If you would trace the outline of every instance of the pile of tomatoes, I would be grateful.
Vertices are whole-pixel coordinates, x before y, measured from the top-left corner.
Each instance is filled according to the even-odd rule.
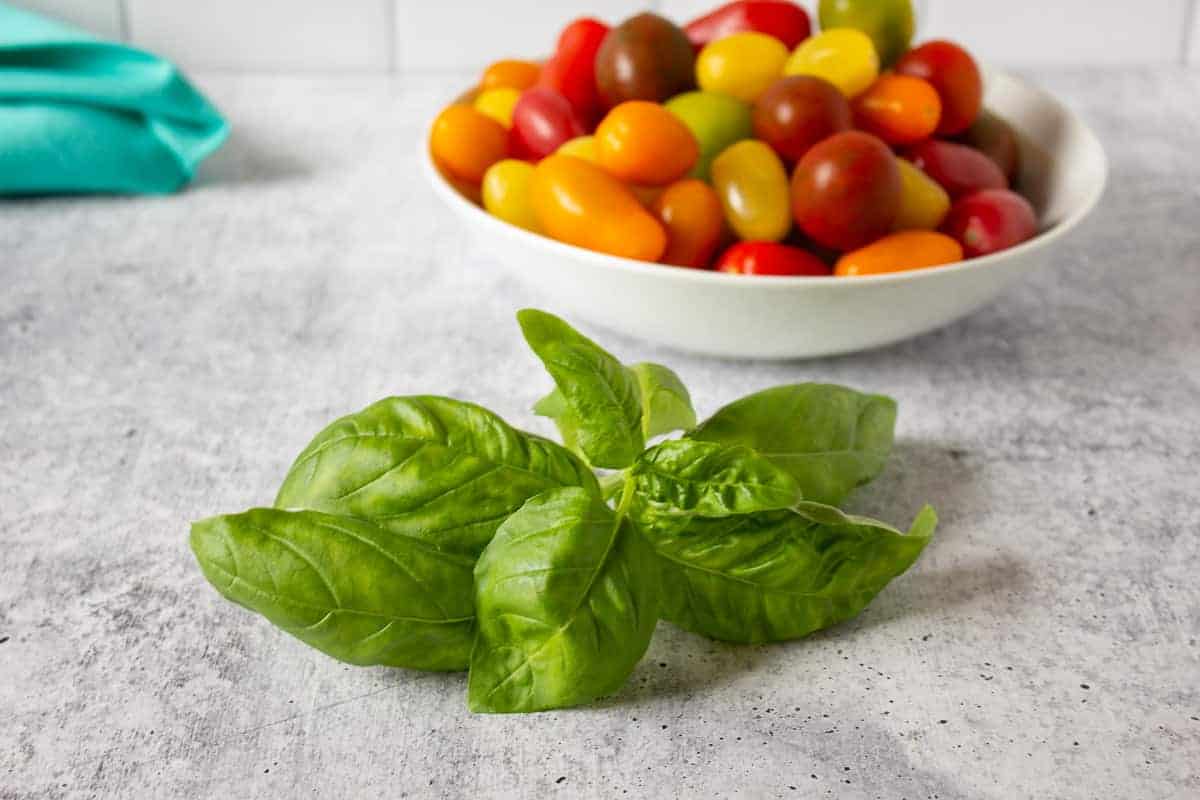
[[[506,59],[488,66],[476,90],[441,112],[431,128],[430,149],[437,167],[458,189],[507,222],[569,244],[622,257],[743,274],[782,275],[864,275],[928,267],[995,252],[1034,236],[1038,224],[1029,202],[1009,188],[1019,169],[1016,135],[1004,120],[982,108],[983,85],[977,64],[965,50],[949,41],[931,41],[910,49],[914,19],[910,0],[820,0],[820,33],[812,33],[805,9],[785,0],[739,0],[681,27],[653,13],[641,13],[612,28],[592,18],[577,19],[562,31],[554,54],[544,63]]]

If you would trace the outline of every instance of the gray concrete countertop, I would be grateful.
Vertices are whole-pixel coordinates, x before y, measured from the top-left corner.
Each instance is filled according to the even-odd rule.
[[[1200,338],[1200,73],[1180,71],[1046,71],[1030,76],[1070,100],[1097,129],[1113,160],[1110,190],[1094,217],[1058,249],[1058,262],[959,324],[895,347],[835,359],[767,364],[685,357],[609,332],[587,329],[624,358],[666,361],[689,382],[702,414],[748,391],[788,381],[827,380],[890,393],[901,401],[896,454],[882,478],[854,498],[852,508],[904,525],[926,500],[938,506],[943,524],[925,556],[855,621],[796,643],[758,647],[720,645],[661,624],[648,654],[622,693],[593,707],[533,716],[470,716],[462,676],[344,667],[219,598],[203,580],[185,544],[189,520],[269,502],[289,461],[325,422],[391,393],[437,392],[482,402],[521,426],[549,432],[527,409],[549,383],[519,338],[512,311],[542,301],[474,246],[421,182],[415,159],[425,120],[466,80],[442,75],[401,83],[380,79],[201,76],[200,84],[234,122],[235,134],[191,190],[175,197],[50,199],[0,204],[0,797],[509,797],[1192,798],[1200,796]]]

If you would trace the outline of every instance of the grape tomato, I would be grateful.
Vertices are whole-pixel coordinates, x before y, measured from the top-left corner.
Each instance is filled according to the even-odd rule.
[[[836,263],[833,273],[839,276],[856,276],[882,274],[938,266],[963,260],[963,250],[957,241],[945,234],[929,231],[902,231],[885,236],[859,249],[844,254]]]
[[[716,267],[718,271],[734,274],[772,276],[829,276],[830,268],[816,256],[798,247],[772,242],[746,241],[735,244],[726,250],[719,259]]]
[[[877,137],[858,131],[847,131],[830,137],[811,148],[796,166],[791,185],[792,209],[796,221],[805,234],[821,245],[838,250],[848,250],[860,247],[885,234],[892,228],[900,209],[903,187],[899,168],[890,149]]]
[[[642,13],[627,20],[611,30],[604,39],[595,57],[595,79],[601,102],[607,109],[629,100],[644,100],[660,102],[694,87],[694,49],[682,30],[666,19],[653,13]]]
[[[532,206],[530,190],[535,168],[525,160],[505,159],[494,164],[487,170],[482,181],[482,203],[489,213],[509,223],[535,232],[540,229]]]
[[[787,235],[791,226],[788,197],[788,178],[783,164],[776,153],[764,143],[756,140],[743,140],[727,148],[712,162],[712,180],[729,225],[739,238],[746,240],[779,241]]]
[[[707,92],[724,93],[750,104],[779,77],[789,56],[787,48],[777,39],[766,34],[755,32],[743,32],[733,34],[710,43],[701,50],[696,61],[696,80],[700,88]]]
[[[669,185],[654,201],[653,210],[666,229],[668,240],[667,248],[661,259],[662,263],[699,268],[707,267],[725,235],[724,215],[721,204],[713,188],[701,180],[685,179]]]
[[[907,150],[907,156],[915,165],[940,184],[952,198],[983,189],[1007,189],[1007,180],[997,164],[981,152],[963,144],[937,140],[927,140]]]
[[[489,167],[506,156],[508,148],[508,133],[502,125],[473,107],[462,104],[453,104],[442,111],[434,121],[430,136],[430,148],[432,156],[442,169],[457,179],[478,184]]]
[[[1009,190],[993,189],[980,191],[960,197],[954,204],[942,228],[944,232],[955,238],[962,246],[967,257],[977,257],[1006,249],[1033,237],[1037,232],[1037,220],[1033,208],[1025,198]]]
[[[811,75],[825,79],[837,87],[845,95],[852,98],[868,88],[879,75],[879,60],[873,44],[868,36],[860,31],[849,28],[838,28],[825,31],[802,42],[790,56],[784,67],[784,73],[788,75]]]
[[[851,108],[844,95],[828,81],[814,76],[797,75],[781,78],[771,85],[755,102],[753,112],[754,135],[767,143],[786,161],[794,164],[815,144],[836,133],[850,129],[852,125]]]
[[[679,118],[690,130],[699,145],[699,159],[690,174],[694,177],[705,179],[709,178],[711,161],[729,145],[752,136],[751,111],[748,105],[728,95],[713,92],[691,91],[672,98],[665,104],[666,109]]]
[[[510,135],[510,145],[513,156],[529,160],[537,160],[554,152],[564,143],[571,139],[585,134],[586,126],[571,103],[559,92],[543,87],[535,87],[524,91],[514,107]]]
[[[811,34],[811,24],[807,12],[795,3],[778,0],[742,0],[728,3],[703,16],[688,23],[683,29],[697,50],[713,42],[736,33],[752,31],[769,35],[779,40],[790,51]]]
[[[594,135],[598,165],[625,182],[655,185],[667,183],[682,177],[694,166],[699,156],[699,150],[695,137],[681,120],[661,105],[645,101],[627,101],[613,108],[600,123]]]
[[[877,136],[892,145],[904,145],[918,142],[931,136],[938,127],[941,114],[941,100],[933,86],[922,79],[903,75],[883,74],[869,88],[855,99],[853,105],[854,117],[858,127]]]
[[[965,50],[952,42],[936,40],[921,45],[903,55],[895,66],[895,72],[929,81],[940,96],[943,112],[936,132],[941,135],[954,135],[963,132],[973,123],[981,108],[983,92],[982,78],[976,62]]]

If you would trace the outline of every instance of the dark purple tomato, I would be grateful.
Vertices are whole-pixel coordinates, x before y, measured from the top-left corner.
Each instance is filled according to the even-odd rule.
[[[831,135],[850,129],[853,121],[851,108],[844,95],[834,85],[819,77],[797,75],[780,78],[758,97],[753,107],[753,123],[755,136],[766,142],[783,158],[791,163],[798,162],[812,146]]]
[[[604,39],[596,55],[595,68],[596,82],[602,104],[608,109],[628,100],[644,100],[662,102],[694,87],[694,50],[684,31],[664,18],[651,13],[642,13],[627,20],[611,30]]]

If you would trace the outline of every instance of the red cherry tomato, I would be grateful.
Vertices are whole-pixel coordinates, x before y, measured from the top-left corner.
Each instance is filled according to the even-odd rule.
[[[990,254],[1013,246],[1033,237],[1037,232],[1037,220],[1033,208],[1025,198],[1014,192],[1002,189],[989,189],[967,194],[956,201],[941,229],[962,244],[964,253],[967,258]]]
[[[965,131],[975,120],[981,108],[983,89],[981,74],[973,58],[958,45],[942,40],[934,40],[913,49],[902,56],[894,68],[897,73],[924,79],[933,85],[941,99],[942,111],[936,133],[942,135],[953,135]]]
[[[969,129],[960,136],[958,140],[982,152],[996,162],[1011,183],[1016,181],[1020,167],[1020,155],[1018,138],[1012,126],[1002,118],[984,109],[978,116]]]
[[[590,124],[599,117],[600,103],[595,82],[595,58],[602,42],[609,31],[609,27],[596,19],[582,17],[568,25],[560,35],[555,53],[543,66],[538,82],[539,86],[552,89],[565,96],[585,123]]]
[[[830,137],[811,148],[796,166],[791,185],[793,217],[806,235],[821,245],[840,250],[851,250],[862,246],[888,233],[899,213],[902,195],[902,178],[894,156],[889,148],[877,137],[858,131],[846,131]]]
[[[529,160],[537,160],[553,153],[565,142],[586,132],[585,124],[567,98],[558,92],[544,87],[535,87],[524,91],[513,110],[512,125],[509,135],[509,148],[513,157]]]
[[[764,33],[779,39],[790,51],[810,35],[811,27],[808,15],[804,9],[794,3],[781,0],[742,0],[728,3],[705,15],[690,22],[683,29],[697,51],[709,43],[735,33],[751,31]]]
[[[716,269],[722,272],[747,275],[798,276],[828,276],[831,272],[829,267],[814,255],[800,248],[773,242],[745,241],[736,244],[727,249],[718,260]]]
[[[791,163],[798,161],[812,146],[831,135],[852,128],[851,107],[843,94],[834,85],[819,77],[803,75],[795,75],[777,79],[755,102],[753,112],[754,136],[765,141],[782,157]]]
[[[1008,189],[1008,182],[1000,168],[994,161],[979,151],[966,145],[945,141],[929,140],[912,147],[908,152],[908,159],[943,187],[952,198],[983,189]]]

